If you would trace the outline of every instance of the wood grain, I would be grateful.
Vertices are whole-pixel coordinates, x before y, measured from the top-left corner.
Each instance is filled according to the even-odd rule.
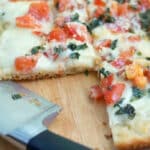
[[[99,101],[99,103],[91,101],[88,97],[88,90],[90,86],[99,82],[94,73],[90,73],[87,77],[83,74],[70,76],[54,79],[43,80],[35,81],[21,82],[24,86],[52,101],[60,105],[63,109],[60,114],[49,127],[50,130],[58,134],[88,146],[94,149],[97,148],[101,150],[113,150],[113,145],[112,140],[110,137],[111,133],[108,125],[108,121],[104,103]],[[0,150],[19,150],[7,142],[1,139],[0,140]]]

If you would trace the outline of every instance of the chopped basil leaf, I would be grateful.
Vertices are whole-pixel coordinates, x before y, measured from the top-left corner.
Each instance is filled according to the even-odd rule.
[[[110,73],[110,72],[106,70],[104,69],[106,68],[102,68],[99,70],[99,74],[101,74],[105,77],[106,77],[111,74]]]
[[[88,47],[86,43],[79,45],[77,45],[73,43],[69,43],[69,45],[67,47],[73,51],[76,50],[82,50],[87,48]]]
[[[97,27],[103,23],[99,20],[100,19],[94,18],[87,26],[88,31],[91,33],[93,29]]]
[[[89,71],[87,70],[85,70],[84,73],[87,77],[89,75]]]
[[[149,96],[150,96],[150,89],[149,87],[147,91]]]
[[[5,15],[5,12],[0,12],[0,17]]]
[[[143,30],[147,32],[148,37],[150,37],[150,9],[146,10],[146,11],[139,14],[141,23]]]
[[[138,51],[137,54],[138,56],[142,56],[142,52]]]
[[[37,54],[40,50],[44,50],[44,47],[42,46],[35,46],[37,47],[33,47],[31,50],[31,53],[32,55]]]
[[[54,53],[59,55],[64,51],[63,47],[59,45],[58,47],[54,47]]]
[[[71,53],[70,56],[71,59],[79,59],[80,55],[78,52],[74,52],[76,53]]]
[[[125,114],[126,116],[127,114],[129,119],[133,119],[135,117],[136,113],[135,114],[135,109],[132,105],[128,104],[126,106],[122,107],[119,105],[118,104],[119,109],[114,113],[117,115],[124,115]]]
[[[116,48],[118,40],[117,39],[113,41],[112,41],[111,45],[111,49],[114,50]]]
[[[132,97],[130,101],[132,102],[137,100],[141,98],[145,95],[145,90],[142,90],[136,87],[132,87]]]
[[[150,57],[146,57],[145,59],[150,61]]]
[[[115,22],[115,18],[111,16],[110,11],[109,7],[108,9],[107,7],[105,13],[99,16],[99,20],[100,20],[105,23],[111,23]]]
[[[117,2],[122,4],[126,2],[126,0],[116,0]]]
[[[143,97],[145,93],[144,90],[142,90],[136,87],[132,87],[132,92],[134,97],[139,98]]]
[[[71,21],[78,21],[79,19],[79,15],[80,14],[76,13],[75,14],[71,16]]]
[[[23,97],[19,94],[14,94],[11,96],[13,100],[16,100],[21,98]]]

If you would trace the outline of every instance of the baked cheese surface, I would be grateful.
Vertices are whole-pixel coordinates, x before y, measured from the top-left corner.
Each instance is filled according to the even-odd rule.
[[[104,99],[107,105],[107,109],[109,117],[109,122],[112,132],[115,145],[120,149],[123,148],[129,149],[133,147],[144,147],[145,140],[149,146],[150,142],[147,142],[150,136],[149,132],[150,126],[150,121],[149,117],[150,111],[149,105],[150,91],[150,39],[149,41],[150,30],[149,26],[150,22],[150,1],[146,0],[131,0],[129,1],[123,0],[40,0],[0,0],[0,80],[5,79],[35,79],[47,76],[52,77],[58,75],[70,74],[89,70],[93,70],[97,71],[100,78],[100,84],[96,86],[92,92],[96,89],[97,93],[92,95],[96,99]],[[142,122],[145,124],[144,128]],[[129,139],[126,138],[128,135]],[[136,139],[137,143],[135,144]]]

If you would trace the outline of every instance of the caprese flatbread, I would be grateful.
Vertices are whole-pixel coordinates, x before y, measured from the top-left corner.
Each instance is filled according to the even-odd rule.
[[[61,27],[54,23],[59,15],[53,1],[39,1],[41,0],[33,1],[29,1],[4,1],[0,2],[0,20],[1,18],[0,27],[0,79],[14,79],[18,80],[23,79],[31,79],[42,78],[46,76],[52,77],[57,75],[62,76],[60,75],[70,74],[78,72],[82,72],[86,70],[93,70],[98,57],[97,57],[92,45],[91,44],[91,38],[89,34],[85,25],[75,20],[75,19],[71,22],[66,23],[65,25]]]
[[[101,80],[99,85],[91,87],[90,96],[96,99],[104,99],[107,105],[107,109],[109,117],[109,124],[112,130],[112,133],[115,146],[119,149],[123,150],[142,149],[145,147],[150,147],[150,136],[149,132],[150,128],[150,122],[149,117],[150,109],[149,105],[150,93],[149,95],[150,87],[150,55],[149,50],[150,46],[149,35],[149,25],[150,21],[148,16],[150,16],[150,1],[113,1],[109,1],[106,7],[106,1],[95,1],[95,4],[90,5],[101,5],[102,7],[105,5],[105,10],[97,17],[92,18],[89,26],[93,35],[95,49],[99,52],[102,62],[98,73]],[[98,11],[93,11],[92,15]],[[133,11],[133,5],[135,8]]]
[[[109,123],[112,130],[113,138],[116,147],[121,150],[125,149],[129,150],[150,147],[150,121],[149,117],[150,111],[149,103],[150,95],[150,34],[150,0],[35,0],[0,0],[0,80],[5,79],[21,80],[24,79],[34,79],[58,76],[80,72],[87,70],[97,70],[100,78],[100,85],[92,86],[90,96],[95,99],[105,99],[109,117]]]

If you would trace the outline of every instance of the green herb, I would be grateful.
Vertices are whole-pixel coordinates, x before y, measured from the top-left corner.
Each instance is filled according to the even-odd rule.
[[[142,56],[142,52],[138,51],[137,54],[138,56]]]
[[[89,31],[91,34],[92,32],[92,30],[102,24],[102,23],[99,19],[95,18],[87,25],[88,32]]]
[[[89,75],[89,71],[87,70],[85,70],[84,73],[87,77]]]
[[[70,56],[71,59],[79,59],[80,55],[78,52],[74,52],[76,53],[71,53]]]
[[[106,68],[102,68],[99,70],[99,74],[101,74],[105,77],[106,77],[111,74],[110,73],[110,72],[106,70],[104,69]]]
[[[78,21],[79,19],[79,15],[80,14],[76,13],[75,14],[71,16],[71,21]]]
[[[146,57],[145,59],[150,61],[150,57]]]
[[[116,48],[118,40],[117,39],[113,41],[112,41],[111,45],[111,49],[114,50]]]
[[[37,54],[40,50],[44,50],[44,47],[42,46],[35,46],[37,47],[33,47],[31,50],[31,53],[32,55]]]
[[[116,0],[117,2],[122,4],[126,2],[126,0]]]
[[[147,92],[150,97],[150,88],[148,88]]]
[[[150,9],[146,10],[146,11],[139,14],[141,23],[143,30],[147,32],[148,37],[150,37]]]
[[[83,50],[87,48],[88,47],[86,43],[79,45],[77,45],[73,43],[69,43],[69,45],[67,47],[73,51],[76,50]]]
[[[58,47],[54,47],[54,53],[60,55],[64,50],[64,48],[63,47],[59,45]]]
[[[5,15],[5,12],[0,12],[0,17]]]
[[[145,91],[140,89],[136,87],[132,87],[132,93],[135,98],[141,98],[145,95]]]
[[[98,19],[105,23],[114,23],[115,22],[115,18],[111,16],[110,9],[108,8],[106,8],[106,10],[104,14],[100,15]]]
[[[12,97],[13,100],[16,100],[21,98],[23,97],[19,94],[13,94]]]
[[[146,92],[144,91],[146,90],[142,90],[136,87],[132,87],[132,97],[130,101],[132,102],[138,100],[144,96]]]
[[[126,106],[122,107],[119,105],[118,106],[119,109],[114,113],[117,115],[128,115],[129,120],[130,119],[133,119],[135,117],[136,113],[135,114],[135,109],[132,105],[128,104]]]

